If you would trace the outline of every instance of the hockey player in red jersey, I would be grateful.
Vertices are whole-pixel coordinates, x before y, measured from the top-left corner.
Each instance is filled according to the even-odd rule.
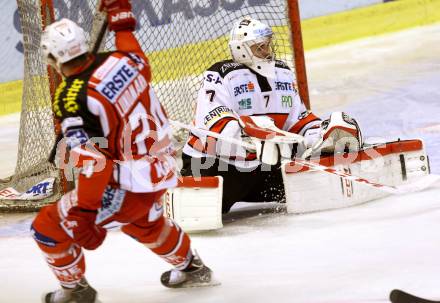
[[[283,182],[279,165],[271,165],[280,160],[287,147],[289,159],[299,149],[305,151],[302,156],[310,155],[319,152],[333,152],[339,143],[344,146],[352,141],[351,149],[360,148],[361,144],[360,130],[355,120],[340,112],[334,113],[327,119],[323,121],[307,109],[301,100],[295,87],[295,76],[286,63],[275,59],[273,44],[273,33],[271,27],[255,19],[244,17],[233,25],[229,43],[232,59],[218,62],[211,66],[204,74],[203,86],[198,93],[197,105],[194,123],[198,131],[191,132],[183,150],[183,167],[181,173],[185,176],[214,176],[219,175],[223,177],[223,188],[222,209],[223,213],[228,212],[234,203],[240,201],[256,202],[273,201],[281,201],[285,199]],[[247,149],[209,136],[203,130],[219,133],[224,137],[239,139],[255,146]],[[281,135],[278,137],[272,138],[273,134]],[[272,144],[279,139],[280,144]]]
[[[133,34],[136,23],[128,0],[104,0],[100,7],[107,12],[109,30],[115,32],[116,51],[94,55],[89,52],[83,30],[71,20],[63,19],[50,25],[44,30],[41,41],[42,50],[48,61],[63,76],[63,80],[56,91],[53,102],[54,115],[69,149],[69,159],[79,170],[75,189],[67,193],[55,204],[42,208],[32,224],[31,231],[48,264],[61,284],[61,289],[46,294],[43,299],[45,303],[86,302],[96,302],[97,293],[87,282],[85,276],[85,261],[82,249],[94,250],[102,244],[110,227],[122,226],[122,231],[144,245],[175,268],[161,275],[161,281],[164,286],[173,288],[210,285],[211,271],[191,249],[190,238],[172,220],[164,218],[161,197],[165,190],[176,185],[177,181],[168,121],[165,113],[150,84],[151,72],[148,60]]]

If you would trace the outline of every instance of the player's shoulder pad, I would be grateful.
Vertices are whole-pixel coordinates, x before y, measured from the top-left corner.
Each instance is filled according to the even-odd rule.
[[[249,68],[243,64],[232,61],[234,60],[228,59],[230,60],[226,60],[220,61],[214,64],[209,68],[207,69],[208,73],[210,71],[219,73],[222,78],[223,78],[229,73],[235,70],[245,69]]]
[[[279,60],[275,60],[275,67],[285,69],[290,70],[290,67],[283,61]]]

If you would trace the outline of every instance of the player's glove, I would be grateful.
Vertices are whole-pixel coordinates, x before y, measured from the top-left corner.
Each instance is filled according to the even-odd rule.
[[[319,127],[317,126],[311,128],[306,131],[304,136],[305,138],[307,149],[302,156],[304,158],[310,158],[308,157],[324,153],[324,154],[348,151],[357,151],[362,148],[363,142],[361,131],[357,121],[346,114],[342,112],[333,112],[328,119],[322,121]]]
[[[257,157],[261,162],[270,165],[278,165],[282,159],[289,160],[293,158],[299,146],[302,148],[303,142],[304,140],[302,136],[284,131],[277,128],[271,118],[266,116],[257,116],[253,117],[247,116],[241,116],[239,119],[239,123],[244,133],[251,139],[255,146]]]
[[[107,17],[109,30],[114,31],[121,31],[123,30],[134,31],[136,26],[136,20],[134,15],[132,11],[130,0],[102,0],[100,6],[100,11],[107,11]]]
[[[84,209],[76,206],[69,209],[68,214],[66,218],[62,223],[64,229],[67,229],[69,234],[73,237],[74,241],[82,247],[89,250],[93,250],[99,247],[103,242],[106,236],[107,230],[95,224],[97,212],[96,210],[92,210]]]

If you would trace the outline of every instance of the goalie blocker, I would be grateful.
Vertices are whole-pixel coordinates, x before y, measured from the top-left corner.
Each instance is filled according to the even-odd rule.
[[[404,141],[396,141],[365,147],[361,150],[348,153],[312,158],[311,161],[330,168],[363,178],[369,181],[390,186],[396,186],[413,182],[422,177],[429,174],[429,164],[423,141],[416,139]],[[287,212],[297,214],[341,208],[357,205],[383,197],[390,194],[383,191],[366,186],[359,182],[354,182],[343,178],[335,174],[329,174],[313,170],[292,161],[282,164],[283,181],[286,195]],[[222,182],[221,177],[182,177],[177,188],[169,190],[166,196],[166,215],[179,223],[185,231],[199,231],[222,228],[222,222],[221,203],[222,199]]]

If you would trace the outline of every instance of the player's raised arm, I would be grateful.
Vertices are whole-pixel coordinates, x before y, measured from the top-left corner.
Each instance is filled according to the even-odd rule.
[[[133,33],[136,27],[136,20],[132,10],[132,6],[130,0],[102,0],[100,7],[100,11],[106,11],[107,13],[108,28],[115,33],[115,40],[116,48],[118,51],[127,52],[144,53],[138,41]]]

